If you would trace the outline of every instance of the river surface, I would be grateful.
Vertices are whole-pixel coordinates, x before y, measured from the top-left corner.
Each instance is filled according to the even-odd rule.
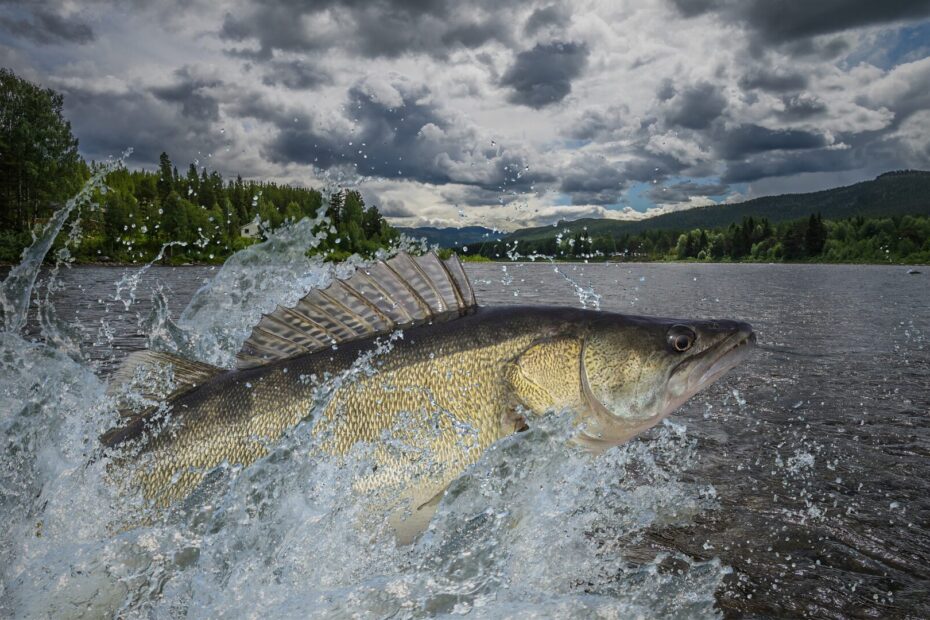
[[[907,268],[871,266],[669,264],[474,264],[466,265],[480,304],[559,304],[646,315],[741,319],[754,324],[760,346],[748,361],[684,406],[666,423],[596,458],[565,447],[561,418],[513,439],[473,467],[438,512],[434,529],[410,548],[358,529],[351,498],[352,463],[315,461],[293,443],[251,467],[228,475],[209,508],[178,521],[117,528],[123,501],[109,488],[95,436],[114,421],[105,396],[107,376],[127,352],[182,334],[202,360],[228,364],[246,325],[261,313],[256,298],[294,299],[325,278],[302,262],[293,277],[244,261],[210,284],[221,268],[153,266],[133,281],[137,269],[86,266],[63,270],[45,308],[55,307],[44,326],[33,316],[22,337],[7,335],[0,344],[0,403],[4,436],[0,615],[23,617],[416,617],[469,614],[473,617],[710,617],[927,618],[930,610],[930,275],[907,275]]]

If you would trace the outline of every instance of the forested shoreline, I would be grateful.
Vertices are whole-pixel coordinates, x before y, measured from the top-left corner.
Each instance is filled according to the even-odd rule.
[[[917,215],[877,218],[856,217],[837,220],[826,220],[816,213],[807,218],[771,224],[766,218],[743,218],[743,223],[708,229],[700,228],[687,231],[665,230],[648,230],[640,233],[615,236],[607,234],[591,235],[586,230],[555,232],[551,238],[536,240],[505,240],[470,245],[465,253],[470,256],[494,260],[509,260],[520,257],[545,256],[561,260],[748,262],[810,262],[833,263],[930,264],[930,217]]]

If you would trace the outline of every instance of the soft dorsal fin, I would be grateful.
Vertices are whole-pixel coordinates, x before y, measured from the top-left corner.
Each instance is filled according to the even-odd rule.
[[[143,380],[134,386],[137,395],[148,400],[169,400],[200,385],[226,370],[207,364],[190,360],[173,354],[149,350],[140,350],[130,354],[111,378],[109,391],[112,395],[122,386],[133,382],[136,378],[149,376],[169,370],[171,390],[159,389],[160,385],[159,381]],[[137,416],[139,412],[128,408],[119,412],[123,416]]]
[[[476,305],[475,296],[462,266],[456,255],[444,261],[432,252],[417,258],[403,252],[392,258],[358,270],[347,280],[335,280],[327,289],[314,289],[293,307],[279,307],[259,321],[237,355],[238,367],[243,370],[273,361],[313,352],[333,345],[389,333],[396,329],[403,329],[427,322],[453,319],[473,311]]]

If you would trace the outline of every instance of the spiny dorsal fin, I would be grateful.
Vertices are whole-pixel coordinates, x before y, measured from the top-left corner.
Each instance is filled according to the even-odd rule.
[[[207,364],[190,360],[173,354],[148,350],[132,352],[111,378],[108,391],[112,394],[117,393],[119,389],[128,384],[133,384],[132,389],[135,396],[152,401],[169,400],[200,385],[226,370]],[[128,406],[120,411],[121,416],[137,416],[139,411]],[[155,375],[166,378],[164,381],[152,380]]]
[[[476,305],[475,297],[465,272],[456,255],[443,262],[434,252],[415,258],[406,253],[401,253],[392,258],[358,270],[348,279],[335,281],[326,289],[315,289],[292,307],[278,307],[271,313],[263,316],[237,355],[239,369],[255,367],[273,361],[313,352],[333,345],[389,333],[396,329],[403,329],[430,321],[449,320],[469,313]]]

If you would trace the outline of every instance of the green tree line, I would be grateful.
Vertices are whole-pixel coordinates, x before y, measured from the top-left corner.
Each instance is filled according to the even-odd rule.
[[[825,220],[817,213],[805,218],[772,224],[767,218],[744,217],[742,223],[716,228],[699,228],[687,231],[651,230],[633,233],[590,235],[587,230],[558,232],[545,239],[490,242],[471,246],[466,253],[496,260],[519,256],[542,255],[565,260],[614,260],[647,261],[682,260],[705,261],[811,262],[930,263],[930,217],[918,215],[887,217],[856,217],[837,220]]]
[[[226,182],[218,172],[189,166],[185,174],[180,174],[166,153],[162,153],[158,170],[154,172],[121,169],[108,174],[108,190],[102,198],[101,216],[86,226],[78,258],[127,262],[151,260],[166,243],[174,241],[185,243],[184,247],[172,246],[166,250],[167,260],[174,262],[215,262],[260,239],[286,222],[318,216],[323,208],[330,222],[326,237],[314,251],[325,253],[329,259],[340,260],[354,253],[368,256],[398,239],[399,235],[381,216],[375,206],[366,207],[360,194],[352,190],[331,194],[326,201],[320,191],[267,182],[245,181],[240,176]]]
[[[220,262],[235,251],[253,242],[287,222],[317,216],[323,208],[331,223],[321,244],[313,250],[337,261],[356,253],[367,256],[395,242],[400,236],[372,205],[367,207],[358,191],[340,191],[325,198],[318,190],[241,179],[224,180],[220,173],[191,165],[181,174],[166,153],[162,153],[156,171],[117,169],[106,175],[107,191],[96,198],[97,208],[82,213],[82,242],[71,254],[79,261],[139,262],[153,260],[168,242],[183,242],[166,248],[164,259],[171,262]],[[23,249],[31,243],[33,230],[42,225],[90,177],[90,167],[77,153],[78,142],[62,113],[63,97],[51,90],[41,88],[0,68],[0,262],[17,262]]]

